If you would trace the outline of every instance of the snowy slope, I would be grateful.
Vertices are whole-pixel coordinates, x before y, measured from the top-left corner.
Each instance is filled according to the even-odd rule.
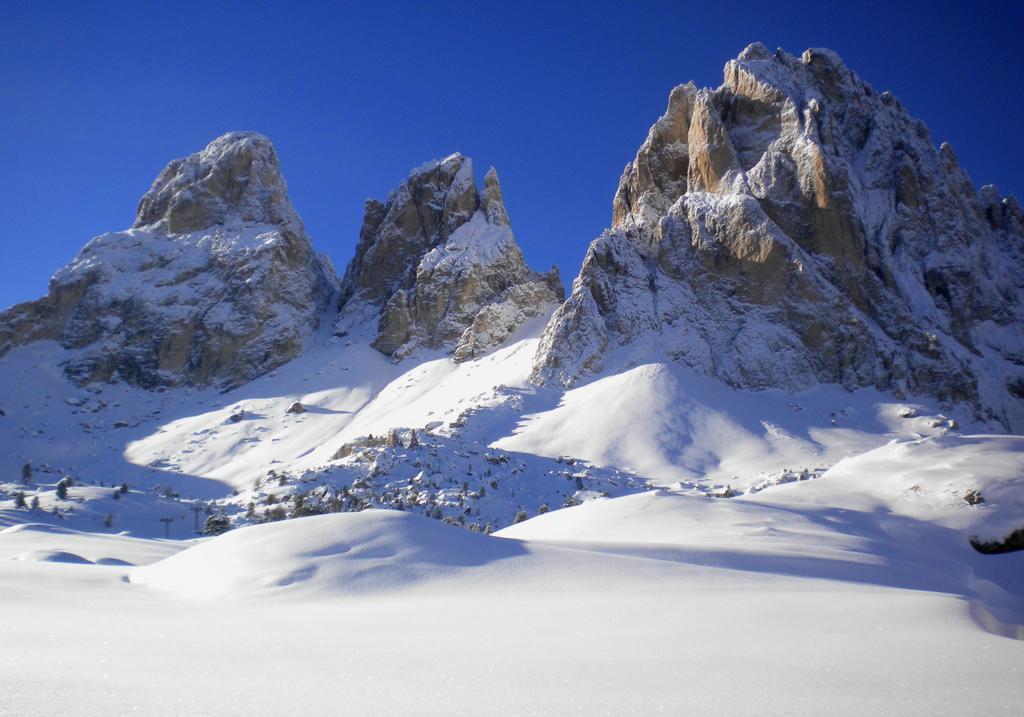
[[[378,511],[312,517],[237,530],[141,568],[0,560],[0,625],[12,659],[4,669],[5,703],[16,714],[139,712],[164,716],[201,709],[226,714],[337,714],[340,705],[357,714],[654,714],[791,714],[1016,715],[1024,692],[1019,673],[1024,642],[1012,639],[1006,610],[998,618],[971,587],[969,564],[958,555],[914,565],[920,553],[877,542],[843,524],[751,502],[654,493],[591,503],[531,520],[494,537],[480,536],[409,514]],[[82,653],[96,656],[62,670],[60,691],[41,690],[53,664]],[[1019,554],[997,558],[1007,573],[1021,575]],[[79,610],[66,610],[69,589]],[[41,624],[51,638],[39,640]]]

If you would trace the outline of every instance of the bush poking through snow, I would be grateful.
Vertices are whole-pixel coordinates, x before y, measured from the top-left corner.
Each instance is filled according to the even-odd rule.
[[[529,517],[528,513],[524,510],[519,510],[514,517],[514,525],[524,521],[528,519]]]

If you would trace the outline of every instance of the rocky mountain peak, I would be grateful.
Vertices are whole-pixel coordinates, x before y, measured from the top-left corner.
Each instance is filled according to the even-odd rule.
[[[591,244],[570,298],[557,312],[543,337],[533,378],[570,384],[586,374],[638,361],[671,360],[739,387],[799,390],[818,382],[865,386],[973,404],[980,415],[1008,426],[1024,426],[1024,343],[1020,207],[993,188],[977,191],[947,144],[936,149],[925,124],[911,117],[894,96],[873,90],[829,50],[811,48],[798,57],[753,43],[724,65],[722,85],[712,89],[680,84],[622,176],[613,201],[611,229]]]
[[[252,132],[234,132],[219,137],[200,152],[169,163],[140,202],[136,222],[132,229],[102,235],[89,242],[74,260],[52,277],[47,296],[0,313],[0,355],[21,344],[42,340],[58,341],[68,352],[63,368],[77,382],[122,380],[145,388],[185,384],[235,386],[296,357],[338,287],[331,264],[315,255],[301,221],[291,205],[275,150],[268,139]]]
[[[552,308],[562,297],[558,276],[540,275],[528,269],[513,236],[496,172],[492,167],[485,176],[482,197],[475,185],[471,159],[456,153],[442,160],[427,163],[412,171],[384,202],[368,199],[356,252],[342,282],[338,332],[362,331],[368,323],[375,328],[370,337],[375,348],[399,359],[419,347],[450,350],[458,359],[467,358],[505,340],[522,322]]]
[[[170,162],[140,201],[134,227],[161,226],[171,233],[179,233],[197,231],[232,221],[268,224],[294,223],[297,217],[291,205],[280,169],[278,158],[270,139],[254,132],[230,132],[215,139],[201,152]]]

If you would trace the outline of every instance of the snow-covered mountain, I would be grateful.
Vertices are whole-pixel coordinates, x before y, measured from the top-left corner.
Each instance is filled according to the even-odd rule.
[[[51,695],[68,713],[124,712],[108,675],[150,680],[131,705],[148,714],[179,714],[156,681],[167,678],[188,704],[227,705],[245,714],[336,711],[339,674],[353,712],[488,712],[462,692],[483,689],[498,713],[821,713],[805,686],[820,683],[835,714],[1018,713],[1024,690],[1018,675],[1024,631],[1024,439],[1006,433],[1024,428],[1024,214],[1015,199],[971,184],[946,145],[939,148],[891,95],[870,89],[829,50],[808,50],[800,59],[753,44],[727,64],[721,88],[678,87],[618,184],[610,229],[591,244],[566,301],[557,274],[531,271],[516,243],[493,168],[477,188],[470,158],[457,154],[416,167],[383,202],[368,200],[355,251],[341,281],[313,247],[289,199],[274,148],[263,136],[235,131],[167,167],[142,199],[134,228],[96,238],[52,279],[48,296],[0,313],[0,617],[1,631],[20,656],[2,670],[5,697],[27,714],[37,705],[38,666],[114,641],[117,652],[62,674],[75,702]],[[55,638],[40,641],[32,624],[43,620]],[[217,677],[190,680],[186,663]],[[694,670],[694,685],[679,686],[682,668]],[[152,657],[157,641],[173,659]]]
[[[936,149],[924,124],[912,118],[892,94],[873,90],[829,50],[808,50],[799,58],[754,43],[724,67],[724,84],[713,90],[682,84],[671,92],[668,107],[623,173],[612,207],[612,228],[591,244],[569,301],[560,308],[542,340],[534,379],[571,385],[584,376],[657,360],[676,362],[741,389],[803,390],[820,383],[874,387],[901,396],[928,395],[949,404],[970,403],[978,420],[995,422],[1010,430],[1024,430],[1024,269],[1024,214],[1014,197],[1001,198],[993,186],[977,192],[947,144]]]
[[[69,351],[61,360],[68,376],[78,383],[122,381],[147,389],[180,385],[239,385],[300,355],[303,338],[315,330],[338,285],[331,264],[314,253],[301,221],[290,202],[275,150],[268,139],[251,132],[232,132],[214,140],[201,152],[169,163],[140,202],[134,227],[91,240],[72,262],[52,276],[47,296],[0,313],[0,356],[18,345],[45,340],[56,341]]]

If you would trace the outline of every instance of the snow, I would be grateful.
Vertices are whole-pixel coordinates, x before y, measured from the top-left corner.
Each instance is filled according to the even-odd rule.
[[[793,555],[796,544],[817,544],[826,528],[793,537],[790,549],[748,557],[749,568],[741,564],[746,539],[740,535],[720,550],[686,554],[686,535],[699,535],[702,525],[684,528],[696,512],[686,501],[732,506],[735,502],[651,494],[599,502],[543,516],[508,530],[505,538],[476,535],[407,514],[378,511],[305,518],[233,531],[140,569],[0,560],[0,623],[10,659],[4,667],[5,705],[13,714],[114,713],[336,714],[338,709],[369,715],[404,713],[493,714],[818,714],[825,704],[830,714],[1016,714],[1024,691],[1020,673],[1022,643],[984,629],[983,614],[957,593],[895,583],[904,565],[867,560],[837,543],[823,550],[832,557]],[[56,668],[62,689],[47,690]],[[619,532],[584,543],[614,525]]]
[[[52,343],[37,342],[0,357],[0,629],[5,646],[0,714],[337,714],[656,714],[1017,714],[1024,695],[1024,552],[983,556],[969,539],[999,540],[1024,524],[1024,437],[983,435],[968,415],[945,413],[932,401],[820,385],[802,392],[736,390],[672,363],[655,360],[600,374],[568,391],[527,382],[546,317],[539,317],[488,354],[463,362],[423,350],[395,364],[354,336],[311,335],[301,357],[233,391],[174,389],[147,393],[119,384],[77,387],[58,368],[69,353]],[[296,495],[324,505],[342,488],[373,507],[382,495],[400,496],[407,509],[332,513],[257,524],[243,515],[248,501],[264,516],[269,496],[292,509]],[[238,527],[216,538],[196,537],[207,513],[227,513]],[[428,507],[452,524],[508,526],[489,536],[425,517]],[[39,510],[13,509],[17,490],[41,501]],[[56,485],[65,475],[76,478],[65,499],[57,498]],[[17,480],[26,461],[34,467],[28,486]],[[287,413],[297,400],[307,412]],[[520,509],[531,518],[512,525]]]
[[[797,393],[769,390],[753,392],[735,390],[674,364],[652,363],[598,378],[592,382],[565,392],[555,408],[523,416],[512,433],[493,444],[506,450],[554,456],[568,454],[602,465],[611,465],[643,475],[665,485],[680,481],[701,481],[741,489],[751,486],[756,478],[784,468],[817,468],[875,447],[895,438],[908,439],[948,431],[948,421],[926,402],[918,403],[924,415],[902,420],[897,414],[906,403],[870,389],[851,392],[828,385]]]
[[[457,228],[450,236],[444,244],[436,247],[426,254],[420,262],[417,272],[427,272],[442,271],[456,275],[471,268],[475,265],[489,265],[499,260],[516,247],[511,229],[506,225],[496,225],[488,222],[483,211],[477,210],[469,220]]]

